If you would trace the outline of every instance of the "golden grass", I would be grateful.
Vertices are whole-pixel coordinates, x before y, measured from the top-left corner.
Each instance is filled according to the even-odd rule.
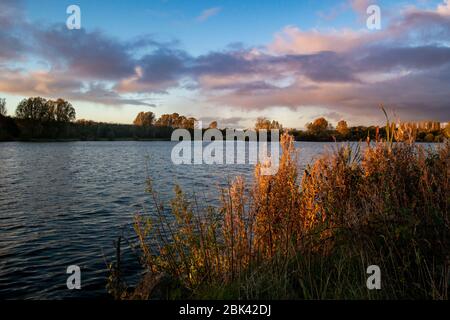
[[[271,176],[260,175],[262,164],[256,165],[254,184],[248,185],[242,177],[237,177],[229,186],[221,191],[221,207],[217,208],[199,206],[195,199],[191,201],[177,186],[168,216],[149,180],[149,191],[153,198],[157,214],[153,216],[136,216],[135,229],[139,239],[143,264],[148,273],[146,280],[164,277],[170,281],[163,298],[215,298],[334,299],[409,298],[448,299],[449,218],[448,213],[450,147],[448,141],[431,152],[411,142],[376,141],[364,150],[341,145],[334,152],[326,154],[309,166],[299,182],[297,160],[298,154],[291,136],[284,134],[281,138],[282,153],[278,172]],[[372,264],[380,265],[383,277],[383,289],[376,292],[370,291],[365,287],[366,267]],[[117,298],[158,297],[153,291],[156,285],[147,286],[140,284],[136,290],[118,290],[116,284],[111,291]],[[399,134],[392,125],[391,138]]]

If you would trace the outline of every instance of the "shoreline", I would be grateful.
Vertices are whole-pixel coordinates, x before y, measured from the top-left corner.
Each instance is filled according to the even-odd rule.
[[[79,142],[128,142],[132,141],[141,142],[178,142],[165,138],[136,139],[130,138],[119,138],[117,139],[20,139],[4,140],[0,140],[0,144],[3,143],[17,142],[26,143],[56,143]],[[297,142],[306,142],[327,143],[331,143],[335,142],[340,143],[352,143],[357,142],[366,143],[366,140],[331,140],[327,141],[321,140],[307,140],[302,139],[293,141]],[[439,142],[431,141],[433,142],[419,141],[415,141],[415,143],[432,144],[441,144],[444,142]],[[210,142],[209,140],[204,142]]]

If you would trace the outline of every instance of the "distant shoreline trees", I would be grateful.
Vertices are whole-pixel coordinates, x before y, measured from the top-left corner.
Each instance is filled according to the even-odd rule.
[[[140,112],[135,119],[133,123],[134,125],[139,126],[152,126],[155,120],[155,116],[153,112]]]
[[[342,120],[338,122],[336,129],[337,133],[341,135],[343,138],[347,137],[350,132],[349,128],[348,127],[347,122],[344,120]]]
[[[8,116],[6,110],[6,100],[0,98],[0,141],[29,140],[170,140],[173,131],[178,128],[193,130],[197,119],[181,115],[177,113],[164,114],[157,118],[153,112],[139,112],[132,125],[128,124],[115,124],[98,122],[82,119],[76,121],[76,112],[72,104],[63,99],[50,100],[40,97],[31,97],[21,101],[16,108],[15,117]],[[262,117],[256,120],[254,127],[256,131],[264,129],[268,130],[275,129],[290,133],[298,141],[357,141],[366,140],[368,136],[373,141],[377,135],[382,138],[386,136],[384,127],[372,126],[368,127],[362,126],[348,127],[346,120],[340,120],[334,129],[327,119],[321,117],[306,125],[307,130],[289,129],[283,128],[282,123]],[[450,132],[449,127],[437,129],[435,125],[430,127],[416,127],[416,141],[439,142],[449,137]],[[218,122],[214,120],[209,124],[209,128],[218,128]]]
[[[218,128],[218,124],[217,121],[213,121],[209,124],[208,128],[211,129],[216,129]]]
[[[6,117],[5,116],[7,115],[6,104],[6,100],[4,98],[0,98],[0,116]]]
[[[174,114],[163,114],[155,123],[156,126],[165,127],[178,128],[189,129],[193,129],[196,121],[198,120],[192,117],[186,117],[177,113],[172,113]]]
[[[264,129],[265,130],[269,130],[276,129],[282,131],[283,129],[282,125],[277,121],[273,120],[271,121],[264,117],[258,117],[255,124],[255,129],[258,130]]]
[[[306,126],[308,131],[313,134],[316,135],[321,135],[326,134],[328,130],[332,130],[331,126],[325,118],[321,117],[322,118],[315,119],[312,123],[308,123]]]
[[[52,100],[48,100],[41,97],[30,97],[21,101],[18,105],[16,109],[14,118],[6,116],[5,100],[1,99],[0,134],[0,140],[15,140],[22,139],[26,140],[33,139],[55,139],[67,135],[67,129],[70,123],[75,120],[76,114],[74,107],[67,101],[63,99]]]
[[[56,121],[57,122],[69,122],[75,120],[76,114],[74,107],[68,102],[63,99],[51,100],[47,100],[41,97],[30,97],[32,98],[23,99],[19,104],[16,109],[16,118],[24,120],[24,119],[42,122]]]

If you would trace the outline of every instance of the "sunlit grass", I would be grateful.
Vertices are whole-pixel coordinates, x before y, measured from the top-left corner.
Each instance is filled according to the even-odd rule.
[[[448,141],[433,151],[428,151],[409,140],[393,143],[401,138],[395,127],[388,123],[388,139],[371,144],[363,151],[346,146],[338,146],[335,151],[324,155],[307,168],[299,181],[297,157],[302,155],[295,150],[292,137],[286,134],[281,137],[282,153],[278,173],[271,176],[260,175],[262,164],[256,165],[254,182],[250,185],[241,177],[237,177],[228,187],[221,190],[221,206],[217,208],[202,206],[177,187],[169,210],[161,203],[150,179],[148,182],[149,192],[154,201],[156,215],[136,215],[135,230],[140,242],[142,261],[147,273],[138,287],[131,289],[113,279],[109,285],[110,291],[116,298],[131,299],[135,298],[256,299],[370,299],[374,298],[395,299],[447,299],[449,276],[448,260],[449,244],[449,219],[448,215],[450,147]],[[371,291],[366,288],[366,267],[374,264],[380,266],[382,273],[382,289]]]

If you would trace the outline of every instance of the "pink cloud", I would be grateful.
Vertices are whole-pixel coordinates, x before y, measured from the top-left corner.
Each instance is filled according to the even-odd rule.
[[[203,22],[216,15],[222,11],[222,8],[220,7],[214,7],[205,10],[195,19],[198,20],[196,21]]]
[[[293,26],[287,26],[280,32],[276,34],[273,42],[268,45],[268,51],[278,54],[310,54],[322,51],[327,51],[340,52],[349,50],[374,40],[377,36],[364,30],[360,31],[354,31],[349,29],[339,30],[334,30],[327,32],[312,30],[305,31]]]
[[[443,3],[438,5],[437,10],[436,10],[439,14],[449,16],[450,14],[450,1],[448,0],[444,0],[444,2]]]
[[[109,37],[102,33],[84,30],[75,37],[55,26],[8,24],[0,31],[0,39],[8,39],[9,34],[21,34],[26,47],[19,42],[9,48],[0,46],[0,57],[25,68],[21,70],[8,69],[5,64],[0,64],[0,91],[24,95],[62,96],[66,98],[115,105],[131,104],[152,105],[142,96],[166,93],[171,89],[183,87],[183,82],[187,79],[190,85],[188,89],[195,89],[199,99],[218,107],[224,106],[262,112],[263,109],[285,107],[295,110],[307,106],[330,110],[343,114],[375,117],[379,116],[378,103],[383,102],[397,107],[408,117],[431,114],[445,121],[448,113],[450,93],[447,87],[450,82],[450,18],[448,0],[432,10],[423,10],[411,7],[397,12],[397,16],[382,31],[372,32],[365,29],[317,30],[303,30],[294,26],[287,26],[275,34],[272,42],[259,47],[232,47],[198,56],[193,56],[173,43],[158,43],[151,37],[144,37],[137,41],[126,42]],[[45,70],[27,69],[17,57],[24,56],[40,60],[49,67]],[[220,12],[217,7],[205,11],[202,20]],[[366,5],[365,1],[353,1],[355,10]],[[20,38],[13,38],[9,43],[14,44]]]

